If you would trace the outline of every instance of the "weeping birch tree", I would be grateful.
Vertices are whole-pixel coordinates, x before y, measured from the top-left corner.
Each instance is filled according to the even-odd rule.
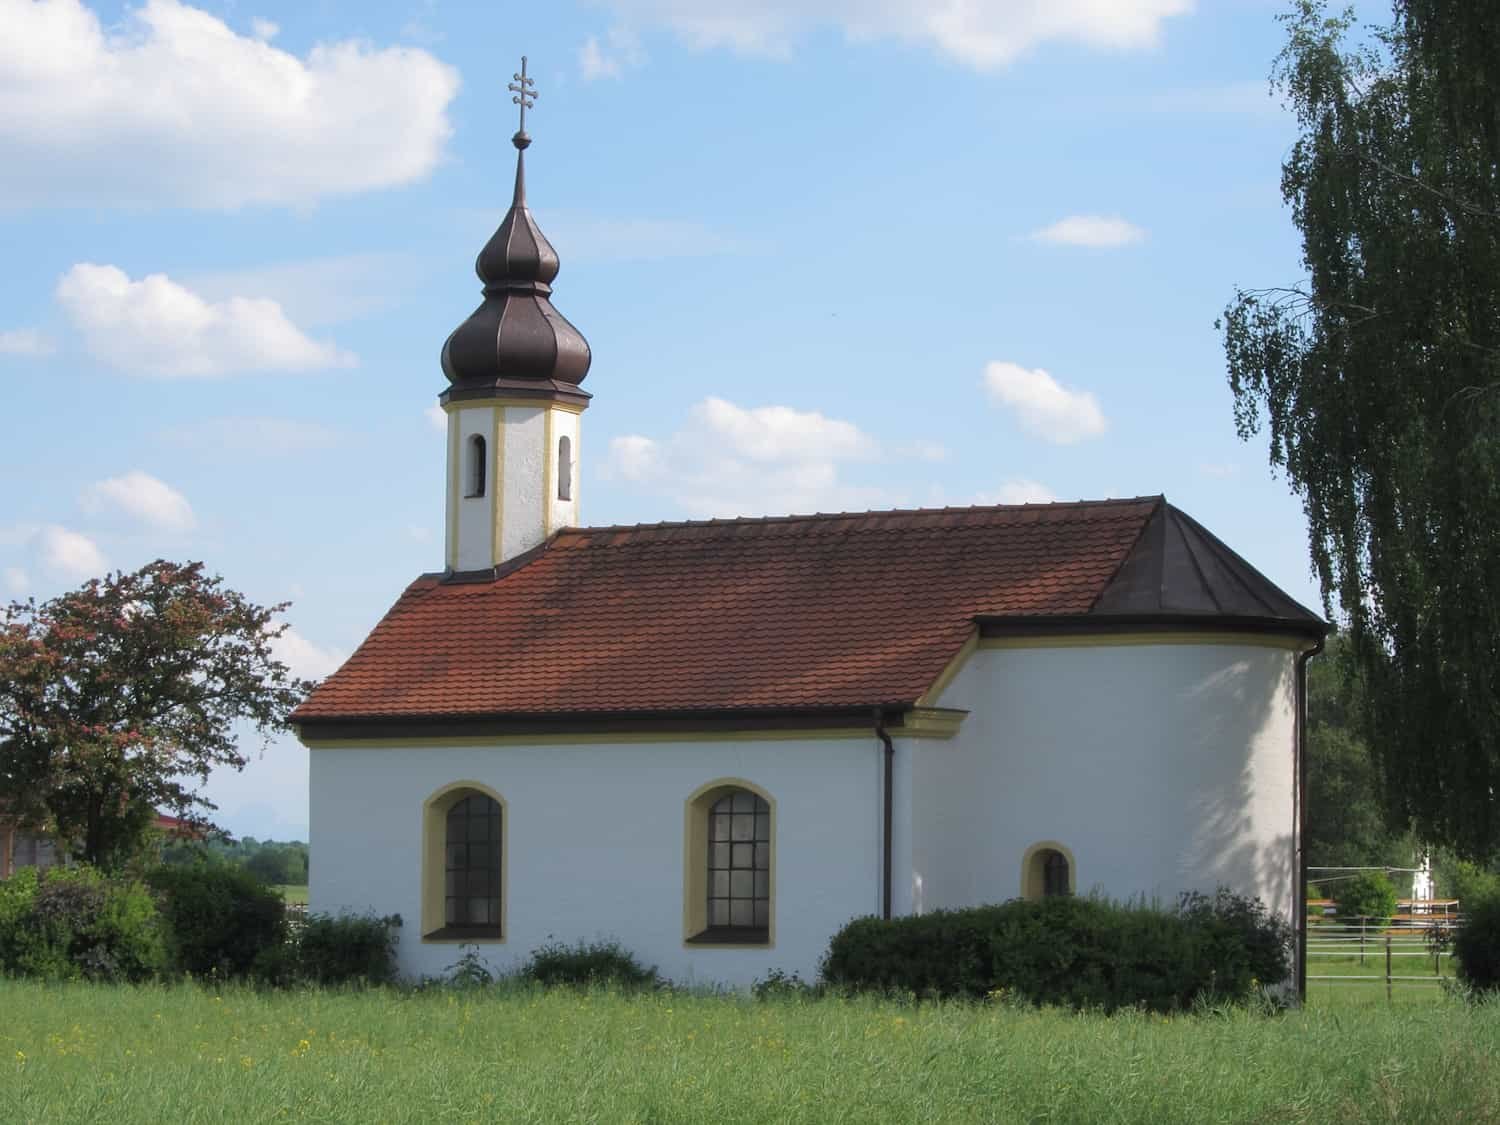
[[[1237,291],[1221,322],[1239,435],[1268,434],[1270,461],[1302,499],[1309,524],[1311,555],[1326,606],[1347,631],[1364,732],[1375,755],[1387,824],[1478,858],[1500,845],[1500,287],[1500,10],[1492,0],[1395,0],[1389,24],[1369,28],[1315,0],[1301,0],[1285,18],[1289,37],[1272,80],[1297,115],[1299,137],[1282,166],[1282,190],[1302,242],[1301,277],[1285,287]]]

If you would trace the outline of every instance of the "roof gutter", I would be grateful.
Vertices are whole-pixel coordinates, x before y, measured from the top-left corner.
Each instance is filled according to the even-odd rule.
[[[1307,857],[1305,849],[1307,764],[1306,744],[1307,730],[1307,663],[1325,650],[1325,639],[1320,637],[1312,647],[1299,652],[1295,664],[1294,768],[1296,779],[1294,826],[1296,837],[1297,875],[1295,911],[1296,944],[1294,970],[1299,1001],[1305,1004],[1306,997],[1307,893]]]
[[[883,745],[883,812],[882,865],[882,918],[888,921],[892,916],[892,847],[894,746],[892,738],[885,724],[884,711],[877,707],[874,711],[875,735]]]

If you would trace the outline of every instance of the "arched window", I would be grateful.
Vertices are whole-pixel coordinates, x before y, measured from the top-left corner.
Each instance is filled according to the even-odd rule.
[[[1048,849],[1043,853],[1043,897],[1050,897],[1068,894],[1070,889],[1069,866],[1066,857],[1056,850]]]
[[[451,929],[477,928],[484,929],[498,928],[500,924],[501,874],[501,810],[497,801],[481,793],[472,793],[457,801],[447,812],[445,838],[445,899],[444,926]]]
[[[469,444],[468,489],[466,495],[470,497],[481,497],[485,495],[487,462],[486,455],[486,442],[483,436],[476,434],[470,437]]]
[[[569,436],[565,435],[560,437],[558,445],[557,482],[557,499],[569,502],[572,498],[572,471],[571,440]]]
[[[459,782],[441,789],[424,804],[422,900],[422,937],[429,941],[503,941],[505,920],[506,809],[501,797],[478,782]]]
[[[1063,896],[1074,893],[1076,874],[1072,853],[1063,845],[1052,841],[1035,844],[1027,851],[1022,863],[1022,897],[1033,900],[1045,897]]]
[[[708,895],[708,929],[764,930],[769,925],[769,889],[770,811],[767,802],[753,793],[741,790],[724,795],[709,809]]]
[[[685,897],[685,939],[692,944],[768,946],[772,944],[774,927],[774,807],[768,796],[745,788],[745,784],[728,780],[703,787],[688,800]]]

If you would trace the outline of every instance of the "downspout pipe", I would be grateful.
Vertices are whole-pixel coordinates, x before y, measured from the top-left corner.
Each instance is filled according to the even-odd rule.
[[[882,918],[888,920],[892,918],[892,867],[894,745],[890,734],[885,725],[884,712],[877,707],[874,712],[875,734],[883,745],[883,818],[882,841]]]
[[[1307,858],[1305,844],[1306,822],[1307,752],[1307,663],[1325,650],[1326,638],[1319,638],[1314,646],[1299,653],[1296,660],[1295,683],[1295,728],[1294,747],[1296,782],[1296,812],[1295,819],[1297,866],[1297,882],[1295,910],[1297,945],[1295,955],[1295,977],[1299,1002],[1305,1004],[1307,979],[1306,951],[1307,939]]]

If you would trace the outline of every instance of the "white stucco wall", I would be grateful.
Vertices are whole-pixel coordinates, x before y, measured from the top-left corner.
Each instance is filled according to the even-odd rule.
[[[501,560],[509,559],[541,543],[546,538],[543,530],[544,458],[547,454],[545,439],[545,409],[536,407],[506,406],[504,412],[503,509],[501,531]]]
[[[312,909],[400,913],[404,919],[398,956],[404,974],[439,974],[459,957],[459,946],[421,941],[421,839],[423,802],[436,790],[457,780],[479,781],[501,794],[508,804],[507,937],[503,943],[483,943],[480,953],[498,968],[511,968],[544,941],[612,937],[674,981],[746,985],[775,968],[812,975],[832,933],[851,917],[878,912],[880,904],[881,757],[873,738],[833,739],[346,749],[314,748],[310,758]],[[765,950],[685,946],[683,932],[684,804],[696,789],[720,778],[741,778],[760,786],[775,799],[774,946]]]
[[[1099,889],[1116,899],[1145,894],[1171,906],[1182,889],[1214,890],[1218,885],[1261,896],[1272,908],[1289,913],[1295,901],[1294,784],[1294,651],[1240,643],[1025,647],[977,650],[937,702],[971,711],[955,739],[913,742],[911,906],[919,910],[1001,901],[1021,894],[1022,856],[1035,843],[1053,839],[1073,850],[1077,892]]]
[[[549,534],[563,527],[581,526],[579,500],[580,483],[579,438],[580,414],[555,408],[551,412],[552,472],[551,481]],[[571,481],[571,498],[566,501],[558,497],[559,449],[563,437],[569,438],[572,468]]]
[[[528,551],[560,527],[579,526],[579,414],[556,407],[474,405],[449,410],[447,471],[448,517],[446,564],[459,570],[479,570]],[[470,442],[475,435],[485,439],[488,462],[485,496],[467,496],[471,481]],[[558,498],[559,446],[565,436],[571,441],[572,492],[569,500]]]
[[[468,407],[450,412],[449,440],[457,442],[457,458],[449,451],[449,489],[457,489],[456,510],[458,518],[456,568],[460,570],[474,570],[492,565],[492,524],[496,483],[493,479],[495,454],[493,446],[495,409],[491,407]],[[485,492],[483,496],[469,496],[470,478],[470,441],[476,435],[485,441],[486,467]],[[454,504],[450,501],[449,512],[455,511]]]

